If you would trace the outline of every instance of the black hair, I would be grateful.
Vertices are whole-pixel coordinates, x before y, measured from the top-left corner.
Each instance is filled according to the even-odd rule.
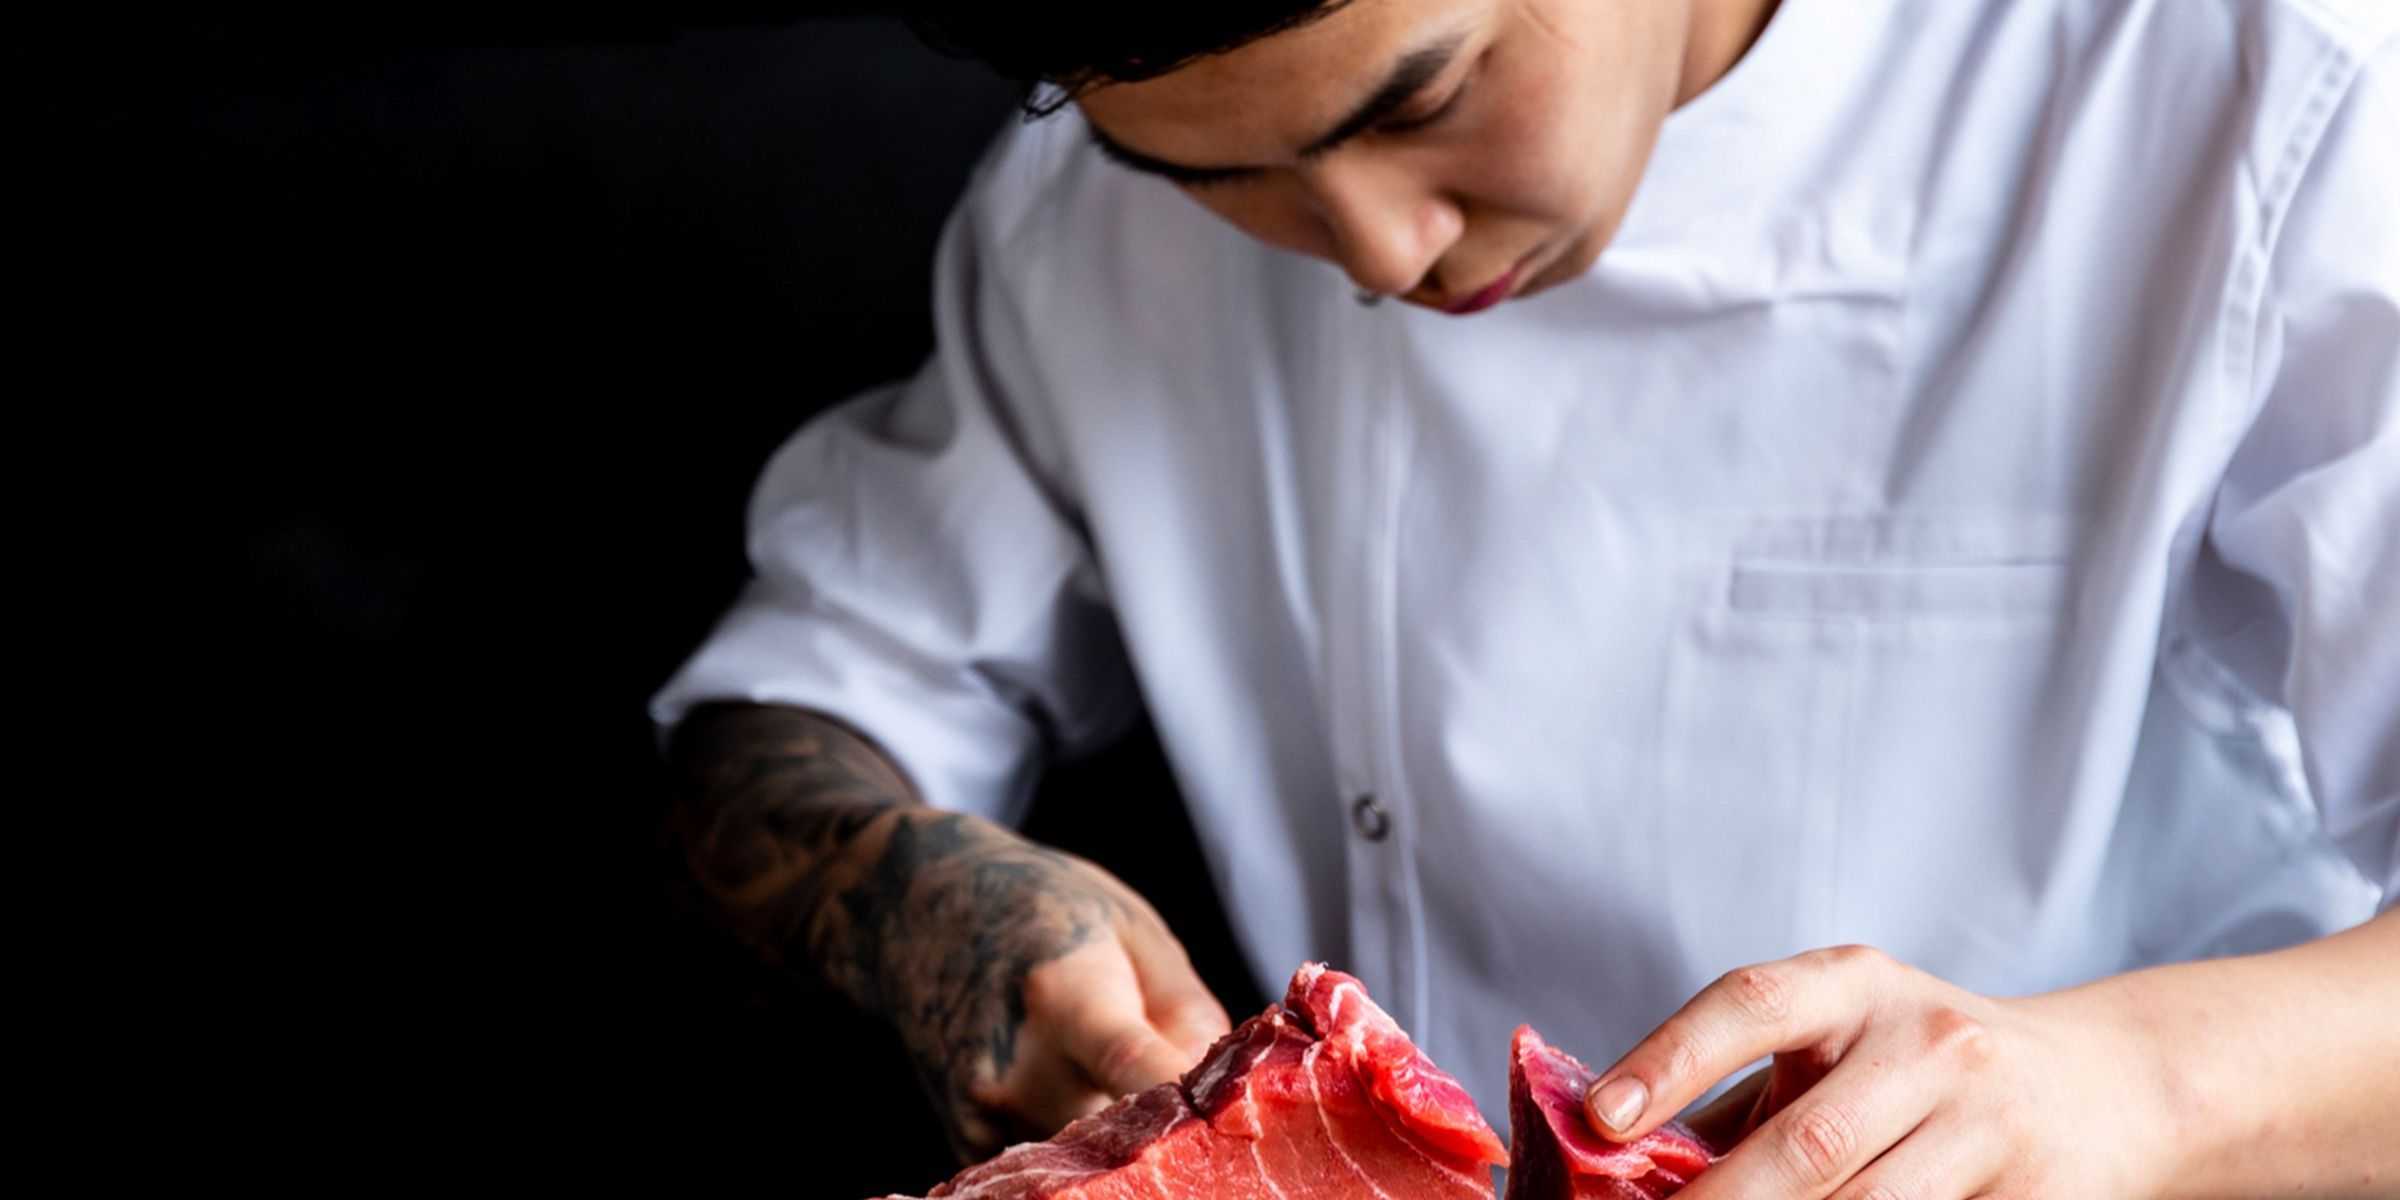
[[[1268,36],[1314,22],[1349,4],[1353,0],[1029,0],[905,0],[898,6],[904,18],[929,45],[948,54],[978,59],[1027,88],[1022,104],[1028,119],[1049,115],[1092,87],[1152,79],[1207,56],[1228,52]]]

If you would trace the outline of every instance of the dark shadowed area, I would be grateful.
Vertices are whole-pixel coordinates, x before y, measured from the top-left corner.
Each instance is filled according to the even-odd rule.
[[[928,272],[937,227],[1016,94],[976,67],[934,56],[886,19],[785,5],[704,5],[637,20],[587,11],[216,21],[50,31],[25,53],[53,60],[35,109],[56,165],[38,176],[50,311],[74,330],[81,416],[119,446],[102,469],[133,482],[106,520],[166,531],[175,571],[100,543],[112,584],[95,590],[178,656],[148,677],[205,731],[206,827],[242,851],[208,870],[239,902],[210,923],[228,934],[206,959],[209,1017],[190,1016],[191,1040],[299,1099],[307,1128],[376,1150],[341,1160],[379,1177],[466,1149],[520,1152],[484,1181],[763,1182],[777,1195],[847,1197],[926,1187],[949,1172],[937,1134],[882,1027],[754,966],[691,911],[658,833],[666,793],[642,703],[705,632],[743,577],[741,514],[754,475],[780,439],[829,402],[914,369],[929,347]],[[1108,864],[1159,904],[1238,1018],[1262,1002],[1235,954],[1154,740],[1141,733],[1047,784],[1031,832]]]

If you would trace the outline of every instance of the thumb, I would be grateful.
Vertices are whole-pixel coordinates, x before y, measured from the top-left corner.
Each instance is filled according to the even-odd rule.
[[[1114,1095],[1123,1095],[1179,1078],[1195,1056],[1185,1054],[1149,1022],[1144,994],[1132,965],[1118,947],[1110,945],[1046,964],[1028,995],[1040,999],[1028,1007],[1046,1014],[1062,1051],[1094,1084]]]

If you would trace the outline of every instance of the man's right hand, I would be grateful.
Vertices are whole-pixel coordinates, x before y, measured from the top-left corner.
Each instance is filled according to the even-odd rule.
[[[1181,1075],[1230,1024],[1155,911],[1132,890],[1087,860],[1042,847],[981,819],[921,806],[898,771],[864,738],[822,715],[770,706],[729,704],[696,710],[678,736],[675,755],[685,786],[678,820],[695,873],[732,922],[773,961],[815,966],[837,989],[895,1025],[963,1161],[984,1158],[1012,1141],[1045,1136],[1120,1096]]]
[[[863,1001],[895,1023],[962,1156],[972,1162],[1011,1142],[1043,1137],[1129,1093],[1179,1077],[1229,1028],[1228,1016],[1195,974],[1183,949],[1151,907],[1122,883],[1087,861],[1042,847],[971,816],[920,809],[902,814],[858,882],[835,899],[845,907],[856,959],[850,981]]]

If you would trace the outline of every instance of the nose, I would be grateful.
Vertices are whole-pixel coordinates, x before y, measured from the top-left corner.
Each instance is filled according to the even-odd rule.
[[[1457,205],[1397,164],[1377,163],[1336,153],[1311,166],[1308,176],[1309,192],[1335,259],[1358,288],[1387,295],[1404,295],[1424,283],[1436,264],[1463,232],[1463,217]]]

